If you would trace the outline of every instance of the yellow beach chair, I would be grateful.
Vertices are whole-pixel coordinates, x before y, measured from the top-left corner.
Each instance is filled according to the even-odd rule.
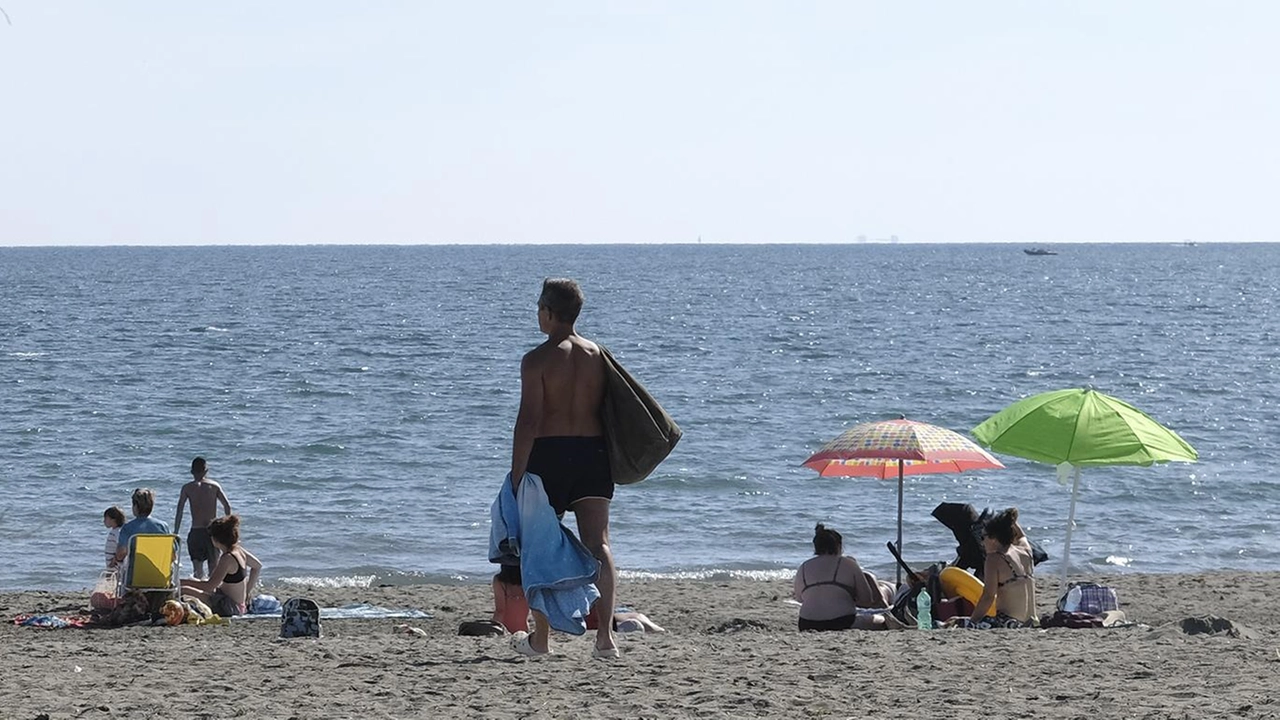
[[[148,593],[165,593],[175,598],[180,597],[180,537],[170,534],[140,534],[132,537],[130,543],[129,566],[124,575],[123,591],[136,590]]]

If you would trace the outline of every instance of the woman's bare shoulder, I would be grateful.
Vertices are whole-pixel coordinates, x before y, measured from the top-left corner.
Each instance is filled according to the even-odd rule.
[[[860,564],[855,557],[848,555],[843,555],[840,560],[841,564],[861,570]]]

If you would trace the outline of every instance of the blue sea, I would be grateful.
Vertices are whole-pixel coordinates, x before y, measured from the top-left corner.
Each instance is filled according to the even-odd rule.
[[[0,590],[87,588],[101,565],[103,508],[128,505],[135,486],[157,491],[157,517],[170,523],[192,457],[204,456],[243,520],[243,542],[265,562],[268,581],[337,585],[488,581],[489,506],[509,465],[520,356],[539,342],[535,304],[544,276],[577,277],[588,296],[579,331],[609,346],[682,425],[685,438],[650,480],[616,491],[611,542],[624,577],[786,577],[811,551],[812,526],[821,520],[843,531],[849,551],[882,574],[894,571],[885,543],[896,535],[896,481],[817,477],[800,462],[851,424],[903,415],[963,432],[1020,397],[1057,388],[1089,386],[1127,400],[1183,435],[1200,453],[1200,463],[1086,469],[1079,498],[1071,571],[1078,574],[1279,568],[1280,447],[1280,246],[1263,244],[1165,245],[1058,245],[1058,256],[1031,257],[1012,245],[353,246],[0,249]],[[1048,466],[1005,456],[1006,470],[908,478],[905,490],[904,553],[913,564],[950,559],[955,539],[928,513],[941,501],[1019,507],[1028,532],[1054,556],[1041,572],[1057,572],[1071,495]]]

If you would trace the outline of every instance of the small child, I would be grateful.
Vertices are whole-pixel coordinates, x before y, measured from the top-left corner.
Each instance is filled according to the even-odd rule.
[[[529,606],[522,588],[522,579],[519,565],[501,565],[499,573],[495,574],[492,581],[492,587],[494,599],[494,609],[492,620],[504,626],[509,633],[528,631]]]
[[[120,529],[125,522],[125,517],[121,509],[117,506],[111,506],[103,512],[103,525],[109,529],[105,545],[106,568],[114,568],[118,566],[118,562],[116,558]]]

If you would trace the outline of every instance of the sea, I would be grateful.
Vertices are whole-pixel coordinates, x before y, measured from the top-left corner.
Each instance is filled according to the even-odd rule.
[[[1073,576],[1280,569],[1277,516],[1280,505],[1280,244],[1055,244],[1056,255],[1034,257],[1009,244],[63,247],[0,250],[0,590],[87,588],[103,566],[103,509],[128,506],[133,488],[154,488],[157,517],[171,523],[192,458],[204,456],[242,519],[242,542],[264,562],[267,582],[330,586],[489,582],[490,506],[509,466],[522,354],[540,342],[535,304],[544,277],[576,277],[587,295],[578,331],[606,344],[684,429],[682,442],[648,480],[616,490],[610,540],[624,578],[787,578],[810,553],[814,524],[827,523],[843,533],[848,551],[881,575],[895,572],[886,544],[896,536],[897,481],[818,477],[801,462],[852,424],[903,416],[964,432],[1019,398],[1059,388],[1090,387],[1126,400],[1174,430],[1200,452],[1197,464],[1087,468],[1081,478],[1069,571]],[[1019,508],[1024,527],[1052,556],[1039,571],[1058,574],[1071,496],[1052,466],[1004,456],[1005,470],[909,477],[904,488],[904,556],[914,565],[951,559],[956,539],[929,514],[940,502]]]

